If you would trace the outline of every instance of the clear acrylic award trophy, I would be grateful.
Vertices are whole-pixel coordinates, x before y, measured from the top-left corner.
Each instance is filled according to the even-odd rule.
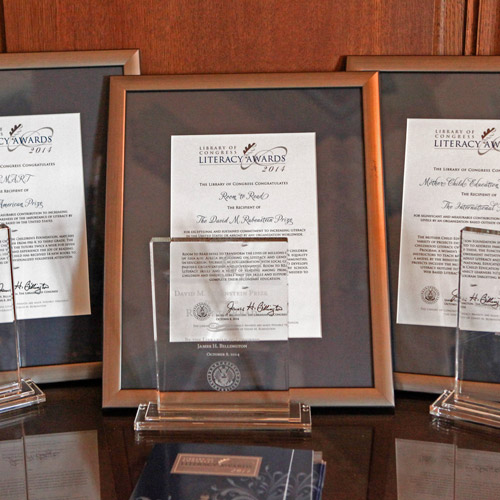
[[[453,391],[445,391],[431,407],[430,414],[450,419],[470,421],[500,428],[500,232],[496,231],[466,227],[461,232],[459,278],[458,293],[456,297],[458,304],[456,341],[455,382]]]
[[[21,367],[21,325],[17,319],[14,286],[12,259],[10,231],[8,226],[0,223],[0,322],[5,324],[0,333],[0,413],[18,409],[45,401],[45,395],[32,380],[22,378]]]
[[[135,430],[284,429],[311,432],[310,407],[290,399],[288,376],[289,349],[288,334],[288,268],[286,239],[220,239],[154,238],[150,243],[156,361],[157,400],[139,406],[134,426]]]

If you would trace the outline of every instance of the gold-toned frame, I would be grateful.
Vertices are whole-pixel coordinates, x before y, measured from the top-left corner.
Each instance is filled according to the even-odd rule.
[[[368,226],[369,264],[372,357],[374,388],[291,388],[292,398],[319,406],[394,406],[390,339],[390,325],[383,185],[381,154],[378,79],[376,74],[356,73],[306,73],[298,74],[181,75],[165,76],[111,77],[106,214],[103,389],[103,407],[133,407],[156,398],[155,389],[121,389],[122,307],[122,279],[124,182],[126,136],[127,92],[140,91],[256,89],[285,88],[356,87],[362,88],[364,133],[366,194]]]
[[[347,71],[388,72],[417,72],[484,73],[500,73],[500,56],[348,56],[346,66]],[[439,376],[426,374],[394,372],[395,389],[422,392],[439,393],[446,389],[452,390],[454,386],[454,377]],[[473,388],[477,394],[491,395],[498,391],[498,384],[475,382],[466,382]],[[380,95],[380,101],[384,97]]]
[[[56,52],[18,53],[8,53],[0,54],[0,71],[7,70],[46,69],[61,69],[85,67],[122,66],[124,75],[140,75],[140,59],[138,50],[131,49],[129,50],[115,50]],[[31,378],[40,383],[99,378],[102,373],[102,362],[73,363],[53,365],[22,367],[23,377]],[[0,383],[11,379],[12,372],[0,372]]]

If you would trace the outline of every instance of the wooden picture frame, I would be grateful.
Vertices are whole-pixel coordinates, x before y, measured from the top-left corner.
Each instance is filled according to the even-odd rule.
[[[424,327],[396,324],[396,319],[399,260],[399,241],[406,126],[406,118],[498,119],[498,103],[500,99],[500,56],[350,56],[347,60],[347,70],[358,71],[379,71],[382,140],[386,202],[392,329],[394,355],[395,385],[397,389],[438,393],[445,389],[452,389],[454,381],[455,351],[455,328],[435,327]],[[498,384],[477,381],[471,383],[479,393],[488,394],[498,391]]]
[[[153,236],[170,236],[170,135],[295,132],[316,132],[317,144],[318,199],[323,339],[291,339],[290,385],[293,397],[318,406],[390,406],[394,405],[390,350],[385,228],[379,134],[378,88],[376,74],[318,73],[314,74],[261,74],[117,77],[111,79],[106,218],[106,264],[105,273],[103,407],[130,407],[154,399],[154,348],[148,244]]]
[[[100,377],[102,368],[102,310],[104,259],[104,214],[109,76],[114,75],[140,75],[139,50],[107,50],[100,51],[26,53],[0,54],[0,112],[5,116],[69,113],[79,113],[81,122],[83,167],[86,209],[91,307],[91,315],[54,318],[47,318],[21,321],[21,358],[23,376],[34,379],[37,383],[84,379]],[[3,360],[2,365],[8,368],[0,373],[0,380],[8,380],[11,374],[9,360]]]

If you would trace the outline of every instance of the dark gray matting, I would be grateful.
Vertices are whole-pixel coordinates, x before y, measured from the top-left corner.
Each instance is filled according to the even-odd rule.
[[[123,75],[123,66],[105,66],[40,69],[12,69],[0,71],[0,116],[67,113],[80,113],[81,119],[83,162],[85,190],[91,305],[91,315],[40,319],[21,321],[21,338],[23,357],[22,366],[30,366],[93,362],[102,361],[102,311],[103,289],[105,176],[106,158],[109,75]],[[15,369],[15,358],[11,358],[11,349],[0,349],[0,369]],[[5,326],[0,325],[0,341],[7,338],[9,333]]]
[[[369,291],[362,105],[361,88],[291,89],[127,92],[126,109],[123,270],[123,311],[121,389],[138,389],[154,387],[154,354],[148,242],[152,236],[170,236],[170,144],[172,135],[316,132],[322,319],[323,339],[291,339],[290,383],[291,387],[373,387],[373,377]],[[308,307],[308,297],[304,297],[301,307]]]

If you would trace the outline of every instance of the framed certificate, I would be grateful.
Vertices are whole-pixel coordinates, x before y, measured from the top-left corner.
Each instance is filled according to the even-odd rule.
[[[388,241],[395,379],[396,388],[416,391],[439,392],[452,386],[455,366],[455,331],[456,317],[453,311],[453,290],[448,286],[440,289],[434,277],[424,284],[408,278],[409,248],[420,248],[415,262],[423,263],[435,251],[425,252],[438,240],[440,265],[432,264],[427,270],[442,278],[441,274],[458,278],[451,265],[457,266],[456,252],[460,229],[467,225],[495,228],[499,221],[494,212],[485,219],[487,209],[496,196],[496,150],[497,124],[491,125],[498,117],[498,104],[500,97],[500,57],[455,57],[449,56],[427,57],[365,56],[348,58],[347,65],[348,70],[379,71],[382,134]],[[486,393],[499,388],[481,372],[487,352],[477,354],[475,373],[470,376],[474,383],[483,385]],[[429,202],[427,211],[417,214],[416,206],[426,197]],[[410,286],[421,295],[412,303],[406,299]],[[409,236],[416,229],[427,241],[418,243]],[[415,313],[415,309],[429,309],[426,314]],[[402,220],[405,237],[401,242]],[[403,188],[407,204],[403,208]],[[431,219],[423,217],[425,213],[434,215]],[[432,318],[431,311],[440,312]],[[430,232],[422,233],[425,225]],[[439,206],[430,208],[435,201]],[[402,297],[398,302],[398,289]],[[446,241],[451,245],[444,247]]]
[[[315,74],[272,74],[123,77],[111,78],[106,219],[105,325],[103,395],[104,407],[136,406],[152,398],[155,385],[153,327],[148,244],[153,237],[286,237],[296,276],[291,277],[290,315],[294,317],[290,333],[290,387],[297,398],[315,405],[356,405],[389,406],[393,404],[382,178],[379,142],[378,88],[376,74],[319,73]]]
[[[40,382],[49,382],[100,377],[102,363],[102,312],[104,260],[104,219],[109,76],[139,74],[139,53],[135,50],[112,51],[0,54],[0,61],[0,149],[2,170],[0,180],[2,199],[0,203],[1,219],[12,227],[15,283],[21,329],[21,350],[23,374]],[[7,377],[10,369],[8,359],[2,359],[0,365],[6,368],[2,373]]]

